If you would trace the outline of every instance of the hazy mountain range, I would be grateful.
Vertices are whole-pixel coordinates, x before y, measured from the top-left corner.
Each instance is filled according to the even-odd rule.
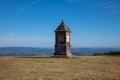
[[[46,56],[53,55],[54,51],[54,49],[52,48],[41,48],[27,47],[0,47],[0,56]],[[95,53],[101,53],[111,51],[120,51],[120,49],[118,48],[72,48],[72,54],[78,56],[90,56],[94,54]]]

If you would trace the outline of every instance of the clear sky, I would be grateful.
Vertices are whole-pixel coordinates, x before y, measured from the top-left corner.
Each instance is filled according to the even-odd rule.
[[[71,30],[72,31],[71,36],[71,41],[72,47],[119,47],[120,49],[120,0],[0,0],[0,47],[54,47],[54,35],[55,37],[54,31],[58,26],[60,23],[63,18],[65,20],[64,21]]]

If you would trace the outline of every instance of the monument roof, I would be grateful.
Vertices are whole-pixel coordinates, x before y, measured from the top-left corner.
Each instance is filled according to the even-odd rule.
[[[55,31],[62,31],[71,32],[71,31],[66,25],[63,20],[62,21],[58,27],[57,27]]]

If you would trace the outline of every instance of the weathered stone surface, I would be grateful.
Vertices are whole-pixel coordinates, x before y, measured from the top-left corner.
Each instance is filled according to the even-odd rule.
[[[62,20],[61,24],[57,27],[59,28],[56,28],[55,33],[55,51],[54,56],[71,56],[72,55],[71,50],[70,37],[71,30],[67,27],[63,20]]]

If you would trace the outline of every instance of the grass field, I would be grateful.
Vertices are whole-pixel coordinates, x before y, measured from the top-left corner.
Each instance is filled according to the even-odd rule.
[[[29,58],[21,57],[0,57],[0,80],[120,80],[120,56],[80,56],[82,57],[66,58],[41,58],[27,57]]]

